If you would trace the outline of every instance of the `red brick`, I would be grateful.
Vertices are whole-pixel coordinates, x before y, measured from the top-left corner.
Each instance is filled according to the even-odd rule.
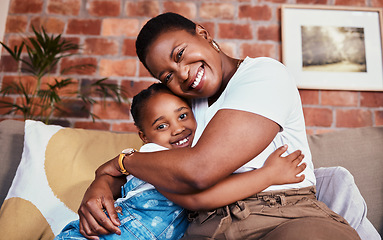
[[[146,1],[134,2],[128,1],[126,7],[126,12],[127,16],[134,16],[132,17],[140,16],[153,17],[159,14],[160,12],[159,8],[160,10],[159,2],[157,1]]]
[[[219,43],[219,46],[222,52],[223,52],[229,56],[235,57],[235,54],[236,44],[231,42],[222,42],[224,43]]]
[[[137,56],[136,54],[135,43],[135,39],[124,39],[124,42],[122,47],[122,51],[123,55],[128,56]]]
[[[93,113],[97,115],[99,118],[104,119],[130,119],[130,106],[131,105],[122,103],[123,104],[119,104],[115,102],[111,102],[107,101],[108,102],[101,102],[94,105],[93,106]]]
[[[28,93],[32,93],[36,88],[37,84],[37,79],[31,76],[4,76],[2,82],[2,89],[7,86],[8,86],[13,83],[18,83],[19,81],[22,82],[26,89]]]
[[[112,129],[110,130],[117,132],[127,132],[138,133],[138,129],[137,128],[134,124],[133,122],[125,122],[121,123],[116,123],[112,125]]]
[[[362,109],[338,109],[336,112],[336,127],[345,127],[352,128],[361,127],[372,126],[372,115],[371,111]]]
[[[271,20],[272,16],[272,10],[269,6],[265,5],[259,5],[255,6],[249,5],[241,5],[239,8],[239,18],[249,18],[256,21],[267,21]]]
[[[89,38],[85,40],[84,47],[84,54],[93,55],[115,55],[119,52],[119,48],[117,40],[101,38]]]
[[[145,68],[143,64],[140,62],[139,65],[139,76],[142,77],[152,77],[152,76],[149,71]]]
[[[339,5],[352,6],[365,6],[365,0],[335,0],[335,5]]]
[[[42,12],[44,0],[29,0],[27,1],[23,0],[13,0],[10,2],[9,13],[40,13]]]
[[[361,106],[364,107],[383,107],[383,92],[361,92]]]
[[[301,100],[303,105],[318,105],[319,103],[319,91],[317,90],[299,90],[300,96],[301,96]]]
[[[18,70],[18,62],[17,62],[9,55],[3,55],[0,59],[0,72],[17,72]]]
[[[251,39],[253,38],[252,33],[251,26],[248,24],[243,25],[230,23],[222,23],[220,24],[219,25],[219,38],[230,39]]]
[[[89,114],[90,110],[90,107],[83,102],[83,101],[75,99],[64,99],[60,104],[59,110],[57,108],[54,113],[54,116],[59,117],[64,117],[83,118],[87,118],[91,115]]]
[[[211,37],[215,38],[215,23],[211,22],[200,22],[202,23],[198,23],[200,24],[208,31]]]
[[[8,16],[7,19],[5,30],[6,33],[23,33],[26,31],[28,22],[27,16],[21,16],[17,15],[19,16]]]
[[[227,3],[202,3],[202,4],[200,8],[200,17],[207,19],[233,19],[234,17],[235,8],[233,4]]]
[[[4,102],[13,103],[14,101],[14,99],[10,97],[3,97],[1,94],[0,96],[0,115],[4,115],[8,113],[12,108],[10,107],[8,107],[8,105],[4,103],[2,103],[2,101]]]
[[[287,0],[265,0],[265,2],[279,3],[283,3],[281,4],[286,3],[287,3]]]
[[[326,5],[328,2],[328,0],[296,0],[296,3],[299,4],[319,4]]]
[[[371,0],[371,7],[383,7],[383,1],[381,0]]]
[[[324,108],[304,107],[303,109],[306,125],[307,126],[312,126],[329,127],[332,125],[333,117],[332,109]]]
[[[270,41],[280,42],[281,40],[280,31],[280,27],[277,25],[271,25],[267,26],[262,26],[258,27],[257,33],[258,37],[258,40],[263,41],[272,40]]]
[[[124,81],[121,83],[121,87],[126,91],[127,95],[128,98],[132,98],[142,90],[147,88],[155,82],[159,82],[155,80],[153,81]]]
[[[31,25],[29,29],[30,32],[32,32],[32,26],[37,30],[42,28],[40,27],[44,27],[45,31],[48,33],[62,34],[64,30],[65,24],[66,23],[62,20],[58,18],[46,17],[34,17],[31,21]]]
[[[133,37],[137,37],[138,34],[140,29],[139,28],[139,20],[137,19],[128,19],[108,18],[104,18],[102,22],[102,36],[122,36]]]
[[[75,16],[79,15],[81,7],[81,0],[49,0],[48,3],[47,10],[48,8],[48,13],[52,14],[67,15]]]
[[[165,11],[163,12],[174,12],[186,17],[187,18],[192,19],[196,18],[197,12],[197,8],[196,3],[191,1],[189,2],[182,2],[166,1],[168,2],[164,2],[164,7]]]
[[[101,31],[101,20],[95,19],[70,19],[68,23],[68,27],[66,33],[71,34],[75,34],[94,35],[99,35]]]
[[[136,59],[116,60],[106,59],[102,59],[100,62],[100,75],[103,76],[107,77],[112,76],[135,76],[136,72],[136,67],[137,61]]]
[[[15,46],[20,46],[20,45],[23,41],[24,40],[22,36],[18,35],[17,36],[13,35],[8,38],[8,43],[6,43],[9,48],[13,50]],[[2,49],[2,53],[4,53],[8,54],[8,53],[3,47]],[[23,52],[26,52],[25,46]]]
[[[87,129],[102,130],[110,130],[110,124],[105,122],[101,122],[83,121],[76,121],[74,125],[75,128]]]
[[[375,126],[382,126],[383,124],[383,111],[375,111]]]
[[[241,58],[243,58],[247,56],[254,57],[272,57],[276,54],[276,50],[274,44],[266,43],[262,44],[254,43],[254,44],[245,43],[240,46],[241,51]]]
[[[358,104],[358,92],[344,91],[321,91],[321,105],[340,106],[357,106]]]
[[[119,16],[121,11],[121,1],[119,0],[107,0],[109,1],[103,0],[97,0],[93,1],[88,1],[87,7],[88,11],[91,16],[113,16],[111,17]]]
[[[81,65],[92,65],[90,66],[86,66],[79,68],[74,68],[72,69],[68,72],[65,74],[75,74],[88,75],[92,75],[96,72],[97,60],[94,58],[89,57],[87,58],[68,58],[62,59],[61,64],[61,71],[70,67]]]
[[[57,91],[60,97],[76,97],[79,87],[78,80],[76,79],[72,79],[72,83],[62,88]],[[61,81],[66,78],[59,76],[61,77],[55,76],[45,76],[47,77],[43,77],[41,84],[41,89],[48,89],[48,84],[52,85],[55,84],[55,80],[60,81]]]

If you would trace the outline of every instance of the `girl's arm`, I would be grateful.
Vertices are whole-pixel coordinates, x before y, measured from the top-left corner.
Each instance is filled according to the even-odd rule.
[[[170,200],[187,209],[195,211],[209,210],[224,206],[251,196],[252,195],[260,192],[272,185],[276,185],[293,183],[297,183],[304,180],[304,175],[297,177],[296,175],[302,172],[306,166],[304,163],[299,165],[303,159],[303,155],[300,151],[296,151],[285,157],[280,156],[287,150],[287,146],[282,146],[270,155],[262,168],[244,173],[231,175],[210,188],[194,194],[179,194],[166,192],[160,190],[160,192]]]

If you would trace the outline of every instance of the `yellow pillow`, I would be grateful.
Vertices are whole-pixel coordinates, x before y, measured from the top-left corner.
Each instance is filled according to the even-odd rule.
[[[124,149],[128,147],[140,148],[142,143],[137,134],[131,133],[115,133],[104,131],[64,128],[59,126],[47,125],[36,121],[26,120],[25,128],[24,148],[21,161],[10,189],[0,211],[0,233],[8,239],[53,239],[55,235],[59,234],[63,227],[72,220],[78,219],[77,210],[81,202],[84,193],[94,177],[94,173],[98,166],[116,156]]]

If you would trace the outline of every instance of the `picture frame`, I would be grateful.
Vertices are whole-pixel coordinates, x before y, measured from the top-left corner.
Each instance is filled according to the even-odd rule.
[[[383,91],[382,50],[382,9],[378,8],[307,5],[294,5],[284,4],[281,8],[282,61],[295,79],[299,89],[353,90],[360,91]]]

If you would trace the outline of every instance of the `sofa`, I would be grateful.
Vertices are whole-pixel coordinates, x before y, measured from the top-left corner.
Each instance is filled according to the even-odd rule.
[[[0,124],[0,180],[1,184],[0,199],[1,208],[0,213],[0,232],[9,239],[53,239],[63,226],[63,223],[76,218],[76,211],[86,190],[94,176],[94,170],[103,162],[117,155],[121,149],[127,146],[138,148],[143,144],[136,133],[116,133],[104,131],[63,128],[58,126],[47,125],[33,121],[2,120]],[[315,168],[341,166],[350,171],[368,207],[367,217],[382,236],[383,228],[383,126],[346,129],[315,135],[309,135],[308,139],[312,154]]]

